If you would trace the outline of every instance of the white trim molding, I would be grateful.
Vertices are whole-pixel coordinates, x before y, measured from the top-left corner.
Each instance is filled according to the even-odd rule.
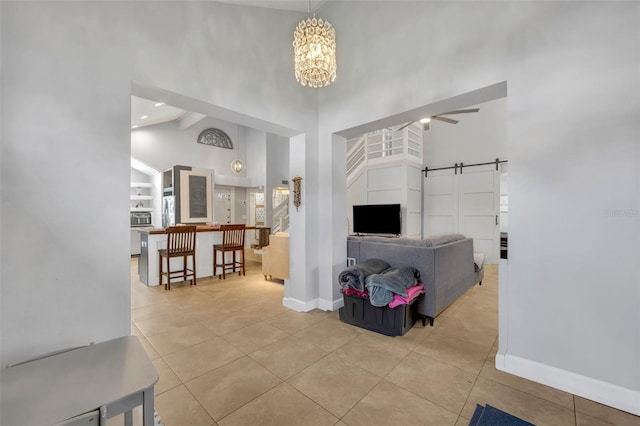
[[[344,302],[342,298],[331,301],[330,300],[322,299],[317,298],[307,302],[305,302],[289,297],[283,297],[283,306],[289,308],[298,312],[306,312],[310,311],[314,309],[320,309],[326,311],[335,311],[344,306]]]
[[[301,301],[290,297],[283,297],[283,306],[289,308],[298,312],[308,312],[314,309],[318,308],[318,299],[314,299],[310,301],[306,302]]]
[[[497,353],[495,360],[496,369],[546,385],[594,401],[640,416],[640,391],[630,389],[558,368],[509,354]]]
[[[333,300],[333,301],[325,299],[318,299],[318,309],[320,309],[326,311],[335,311],[344,306],[344,302],[343,298],[338,298],[340,299]]]

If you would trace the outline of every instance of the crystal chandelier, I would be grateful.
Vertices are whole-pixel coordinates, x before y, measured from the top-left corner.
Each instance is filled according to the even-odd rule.
[[[294,49],[295,79],[304,86],[309,86],[315,88],[326,86],[333,82],[336,77],[336,53],[335,30],[327,20],[316,19],[314,14],[313,18],[308,18],[300,22],[295,29],[293,45]]]

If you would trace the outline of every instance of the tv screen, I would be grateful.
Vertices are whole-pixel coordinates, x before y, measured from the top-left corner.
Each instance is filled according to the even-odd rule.
[[[353,232],[359,234],[386,234],[401,235],[401,209],[400,204],[381,204],[377,205],[353,205]]]

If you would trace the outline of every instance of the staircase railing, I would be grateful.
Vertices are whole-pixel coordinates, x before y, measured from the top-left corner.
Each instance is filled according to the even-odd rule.
[[[346,162],[347,186],[351,183],[360,173],[370,165],[385,162],[399,160],[407,160],[422,164],[423,136],[422,124],[416,122],[400,130],[384,129],[372,132],[347,141],[347,155]]]
[[[280,231],[286,231],[289,227],[289,198],[287,195],[280,203],[280,204],[273,209],[271,230],[273,234]]]

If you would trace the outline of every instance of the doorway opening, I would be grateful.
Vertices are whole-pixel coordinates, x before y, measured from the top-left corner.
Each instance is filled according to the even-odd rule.
[[[166,188],[161,175],[164,170],[178,167],[205,173],[211,177],[212,186],[206,188],[204,199],[211,198],[205,204],[212,205],[213,215],[206,221],[193,223],[210,224],[223,224],[242,223],[251,227],[269,226],[271,202],[270,189],[289,175],[289,160],[290,138],[299,135],[298,131],[197,100],[183,95],[157,88],[145,86],[134,82],[132,86],[132,113],[133,109],[133,98],[148,100],[152,107],[170,107],[175,114],[163,121],[150,122],[148,126],[132,122],[131,152],[132,156],[132,177],[141,180],[133,164],[148,166],[151,171],[144,180],[155,194],[146,201],[153,219],[151,225],[157,228],[166,227],[162,214]],[[204,130],[221,127],[233,143],[226,146],[196,143]],[[247,232],[246,244],[249,249],[258,243],[253,232]],[[274,150],[284,160],[278,161],[269,157]],[[262,203],[256,203],[257,194],[262,194]],[[239,162],[243,164],[242,168],[232,167]],[[139,243],[132,238],[132,246]],[[207,275],[197,274],[201,278]]]
[[[362,203],[377,204],[393,202],[383,197],[397,195],[398,187],[404,184],[407,191],[417,188],[417,192],[422,195],[418,202],[408,197],[399,200],[405,212],[418,211],[421,223],[420,238],[446,233],[460,233],[472,238],[477,249],[486,251],[486,256],[492,264],[490,268],[498,288],[504,288],[502,281],[502,261],[500,257],[500,233],[505,231],[507,224],[506,212],[499,202],[506,200],[507,190],[501,182],[506,182],[506,167],[502,162],[498,168],[461,168],[460,163],[470,164],[492,162],[498,157],[502,160],[508,160],[507,143],[507,85],[505,81],[382,119],[360,125],[334,133],[334,140],[345,143],[368,133],[382,132],[386,129],[401,130],[403,126],[417,122],[423,117],[430,117],[450,111],[479,108],[490,115],[490,119],[481,114],[466,114],[460,117],[459,123],[432,121],[423,133],[424,144],[421,170],[410,184],[404,182],[409,173],[395,175],[398,179],[376,179],[381,186],[372,194],[362,195],[371,188],[369,176],[365,173],[364,184],[353,186],[360,193],[351,199],[359,198]],[[425,169],[439,168],[451,166],[451,175],[438,180],[438,173],[429,172],[425,178]],[[383,139],[383,158],[393,147],[388,139]],[[342,299],[338,290],[332,294],[334,301]],[[351,205],[347,196],[346,208],[348,217]],[[329,288],[320,290],[326,294],[332,293]],[[353,165],[345,160],[345,170]],[[394,181],[394,188],[384,186]]]
[[[506,115],[507,111],[506,81],[462,95],[338,133],[347,138],[347,216],[352,227],[351,212],[352,206],[358,204],[380,204],[401,203],[403,236],[423,238],[434,235],[461,234],[474,239],[474,251],[482,255],[486,263],[498,264],[500,256],[500,233],[507,230],[506,187],[507,147]],[[435,120],[423,125],[418,121],[420,117],[433,116],[452,110],[471,113],[452,115],[457,120]],[[501,163],[470,167],[477,164],[494,162],[498,157]],[[413,152],[420,153],[420,158],[409,155]],[[376,157],[378,150],[382,155]]]

